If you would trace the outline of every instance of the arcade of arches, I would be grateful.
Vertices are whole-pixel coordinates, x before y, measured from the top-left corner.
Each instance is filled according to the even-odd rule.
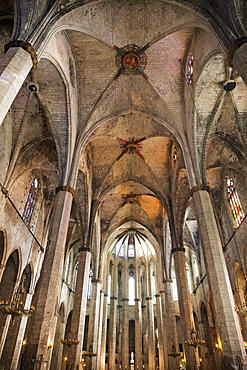
[[[0,370],[108,370],[247,369],[247,325],[247,219],[247,88],[247,9],[245,0],[55,0],[34,1],[20,0],[0,0],[0,322]]]

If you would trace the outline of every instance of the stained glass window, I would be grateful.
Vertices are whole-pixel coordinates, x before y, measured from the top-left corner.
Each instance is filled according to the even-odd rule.
[[[74,273],[73,282],[72,290],[75,292],[77,280],[78,271],[79,267],[79,261],[77,261],[75,267]]]
[[[108,277],[108,292],[107,303],[110,304],[111,290],[111,280],[112,278],[110,274]]]
[[[38,180],[36,179],[34,179],[31,184],[28,196],[27,195],[25,207],[22,215],[22,219],[23,219],[27,226],[30,226],[31,218],[33,213],[37,198],[38,190]]]
[[[128,282],[129,284],[129,305],[134,305],[135,303],[135,281],[134,277],[130,277]]]
[[[245,215],[243,211],[241,203],[236,190],[234,182],[232,178],[228,178],[227,181],[227,192],[228,198],[230,205],[231,211],[234,219],[235,225],[235,227],[238,227],[244,219]]]
[[[153,303],[156,303],[156,280],[154,274],[151,276],[152,292]]]
[[[93,271],[90,269],[89,273],[88,284],[87,299],[90,300],[91,300],[92,296],[92,285]]]
[[[187,63],[187,80],[188,84],[191,84],[192,83],[193,69],[193,61],[194,57],[193,54],[189,54],[188,60]]]
[[[172,165],[174,166],[176,164],[177,156],[176,146],[174,144],[172,151]]]
[[[123,243],[120,248],[119,252],[119,256],[122,257],[124,257],[124,247],[125,247],[124,243]]]

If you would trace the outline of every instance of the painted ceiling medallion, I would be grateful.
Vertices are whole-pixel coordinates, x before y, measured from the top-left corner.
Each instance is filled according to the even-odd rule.
[[[116,57],[116,63],[119,70],[119,74],[126,73],[124,74],[140,73],[144,75],[146,78],[146,76],[143,71],[145,69],[147,62],[147,58],[145,52],[145,48],[140,49],[136,44],[129,44],[122,48],[115,47],[118,53]]]
[[[147,138],[145,137],[135,140],[134,136],[132,139],[130,137],[129,141],[119,138],[116,139],[121,142],[120,147],[122,150],[121,154],[117,157],[117,161],[118,160],[125,154],[132,154],[136,153],[137,154],[145,161],[145,160],[144,156],[140,153],[140,149],[142,148],[142,144],[139,143]]]

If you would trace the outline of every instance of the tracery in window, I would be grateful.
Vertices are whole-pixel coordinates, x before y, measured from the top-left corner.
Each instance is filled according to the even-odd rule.
[[[234,219],[235,227],[239,227],[245,216],[240,200],[238,196],[237,190],[236,190],[234,182],[232,178],[228,178],[227,181],[227,192],[228,198],[230,205],[231,211]]]
[[[26,202],[22,216],[23,221],[25,222],[27,226],[30,226],[31,218],[33,213],[37,198],[38,190],[38,181],[35,177],[32,182],[30,188],[29,193],[26,199]]]
[[[92,296],[92,284],[93,272],[90,268],[88,282],[87,298],[89,300],[91,300]]]

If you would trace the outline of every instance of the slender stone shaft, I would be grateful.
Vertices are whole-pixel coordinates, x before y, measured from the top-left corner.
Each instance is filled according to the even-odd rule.
[[[178,295],[179,308],[180,314],[182,333],[182,337],[183,341],[191,340],[191,334],[194,327],[193,315],[192,306],[188,285],[186,270],[185,259],[185,248],[173,248],[174,267],[175,269],[177,285]],[[186,356],[186,369],[191,370],[198,369],[198,362],[197,353],[194,347],[186,345],[184,345],[185,352]]]
[[[219,333],[223,351],[225,356],[228,356],[233,362],[238,363],[234,356],[240,356],[244,364],[245,351],[241,334],[238,318],[234,310],[234,304],[232,291],[221,243],[209,193],[205,190],[193,191],[193,198],[195,206],[203,250],[205,262],[212,294],[217,329]]]
[[[79,258],[78,274],[77,275],[75,295],[74,302],[72,318],[71,327],[71,335],[74,337],[72,338],[80,341],[78,345],[73,345],[70,349],[70,353],[68,357],[68,362],[70,365],[70,370],[76,370],[80,365],[82,352],[82,348],[84,336],[85,324],[85,320],[87,304],[87,297],[88,281],[89,273],[91,258],[91,249],[83,247],[79,249],[80,253]]]

